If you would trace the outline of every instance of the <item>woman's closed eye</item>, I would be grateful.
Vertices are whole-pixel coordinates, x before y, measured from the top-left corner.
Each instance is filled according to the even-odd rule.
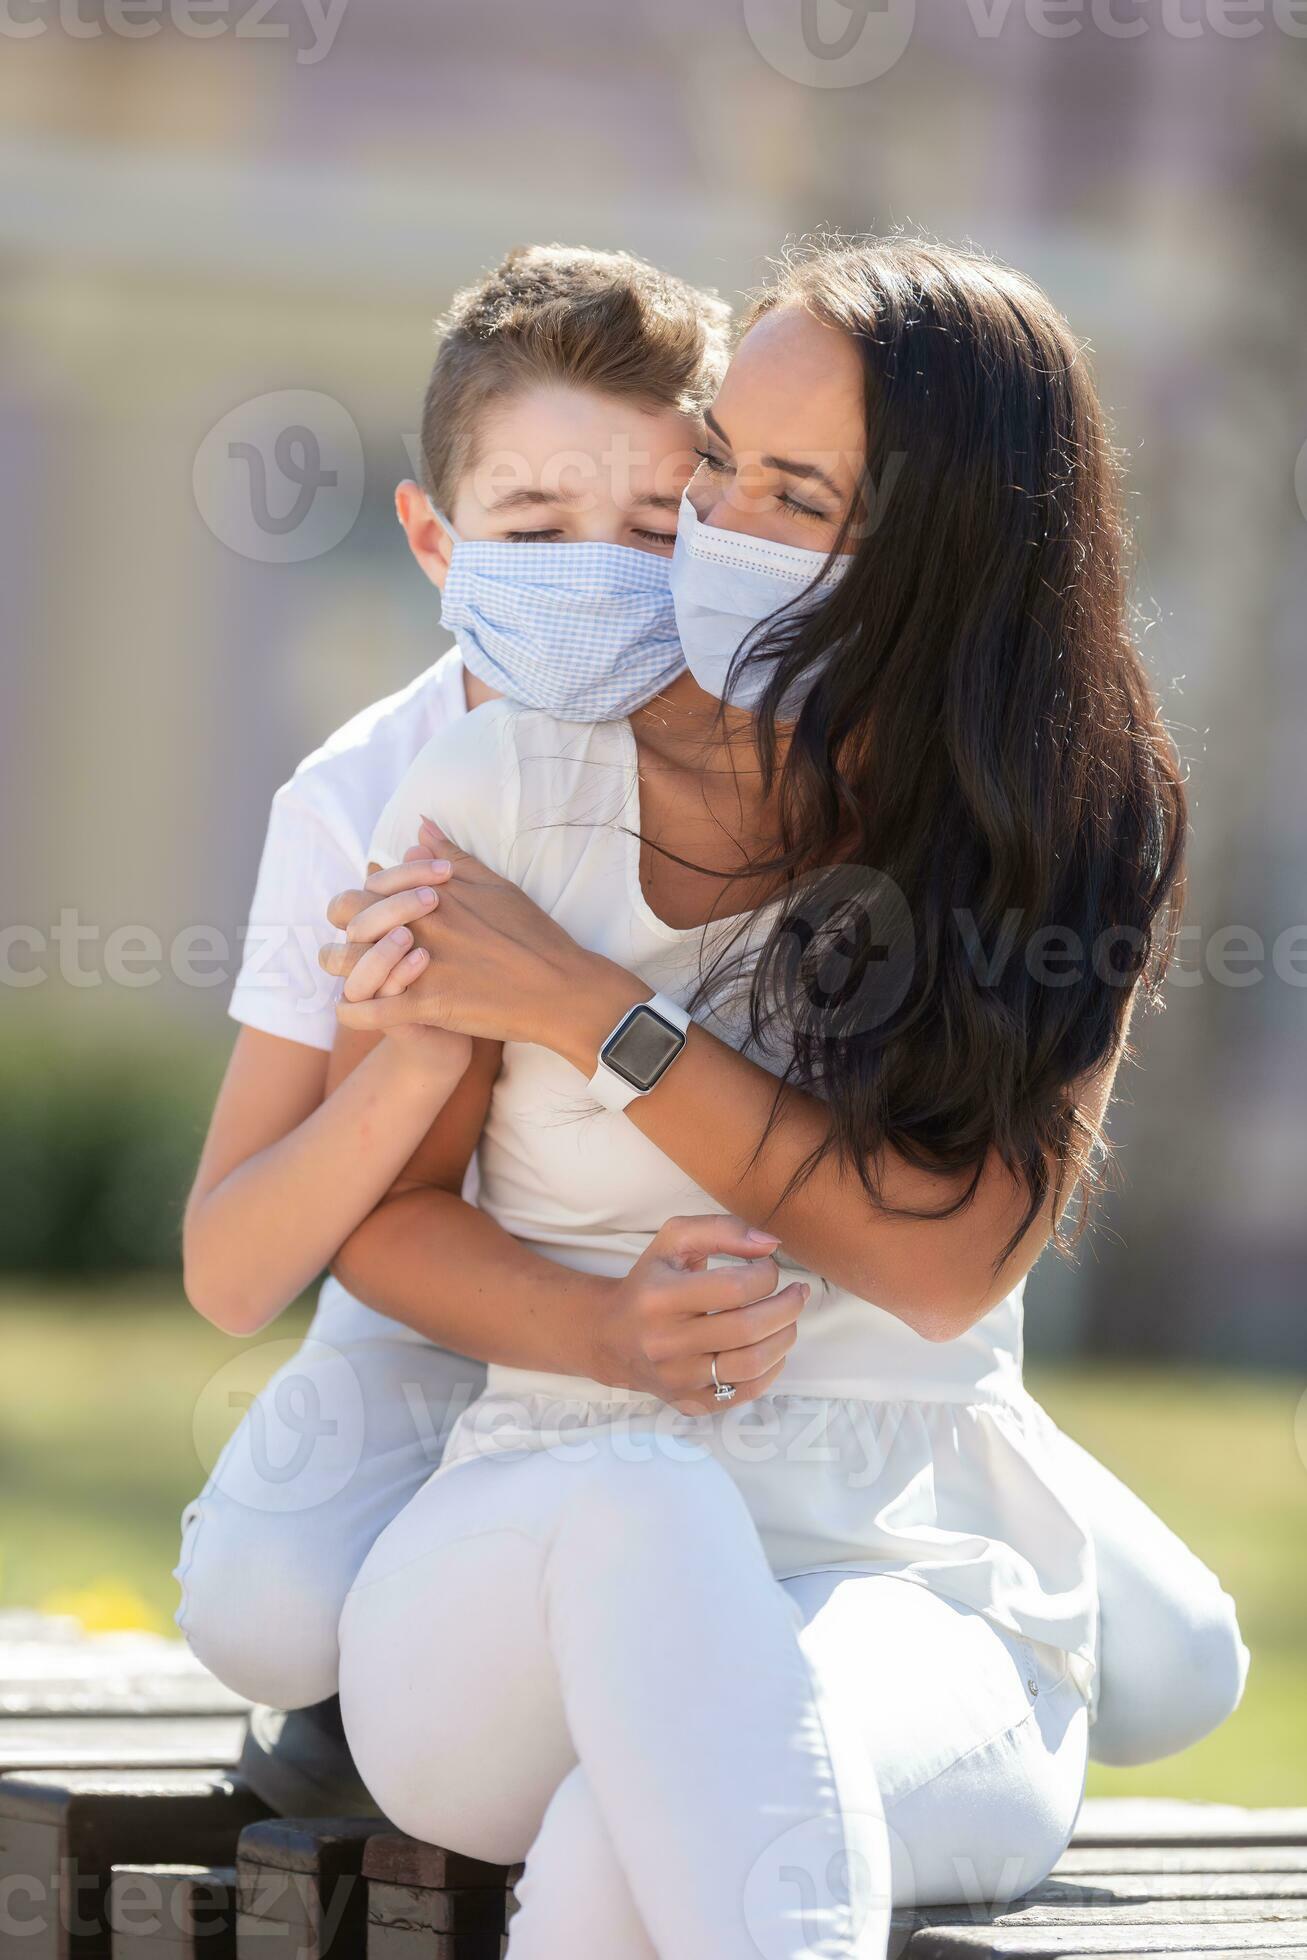
[[[831,515],[823,510],[804,503],[787,492],[781,492],[777,498],[778,505],[799,516],[824,523],[832,522]]]
[[[834,520],[832,513],[803,502],[786,489],[776,494],[775,501],[778,506],[802,518],[821,523],[829,523]],[[733,465],[726,459],[711,450],[696,449],[701,465],[711,475],[722,477],[733,473]]]

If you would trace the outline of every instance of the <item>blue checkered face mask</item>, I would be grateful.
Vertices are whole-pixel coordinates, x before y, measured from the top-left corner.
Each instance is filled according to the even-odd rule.
[[[592,542],[527,544],[460,539],[446,517],[435,513],[454,542],[442,596],[442,622],[454,635],[467,669],[510,700],[571,722],[621,720],[651,700],[684,669],[670,589],[670,560],[629,547]]]
[[[685,662],[698,685],[709,694],[754,713],[771,676],[770,660],[746,661],[733,677],[731,670],[739,649],[761,623],[784,611],[789,618],[820,605],[847,569],[847,559],[838,558],[827,568],[827,554],[703,524],[686,493],[681,500],[670,585]],[[802,694],[796,700],[787,696],[781,711],[788,719],[798,715]],[[816,675],[811,667],[805,676],[805,691]]]

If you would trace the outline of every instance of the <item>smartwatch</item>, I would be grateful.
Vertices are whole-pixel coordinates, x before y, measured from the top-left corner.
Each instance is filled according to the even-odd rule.
[[[590,1091],[605,1107],[616,1112],[624,1111],[635,1098],[651,1091],[684,1047],[690,1018],[684,1009],[660,993],[629,1009],[601,1046],[596,1070],[588,1085]]]

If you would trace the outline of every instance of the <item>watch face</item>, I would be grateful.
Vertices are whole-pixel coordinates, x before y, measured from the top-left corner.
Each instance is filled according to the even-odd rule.
[[[625,1023],[603,1048],[602,1057],[604,1063],[637,1089],[651,1089],[683,1046],[685,1037],[645,1004],[635,1008]]]

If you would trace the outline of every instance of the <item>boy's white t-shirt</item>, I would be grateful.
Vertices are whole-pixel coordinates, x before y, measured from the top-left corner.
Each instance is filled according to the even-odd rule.
[[[382,811],[411,764],[434,734],[467,715],[462,660],[454,648],[403,689],[365,708],[305,759],[274,797],[240,967],[228,1010],[234,1019],[252,1028],[328,1052],[333,1045],[338,984],[317,965],[318,949],[337,937],[324,912],[334,894],[362,883],[369,841]]]
[[[335,893],[360,885],[367,862],[369,841],[381,813],[413,761],[434,735],[467,715],[462,661],[455,647],[403,689],[365,708],[305,759],[274,797],[240,967],[228,1010],[243,1025],[328,1052],[334,1043],[339,986],[317,963],[318,948],[338,936],[326,920],[325,908]],[[338,1345],[365,1338],[423,1342],[425,1337],[363,1305],[329,1275],[323,1285],[310,1338]],[[475,1393],[484,1377],[483,1365],[450,1355],[450,1388]],[[475,1166],[463,1195],[475,1197]]]

